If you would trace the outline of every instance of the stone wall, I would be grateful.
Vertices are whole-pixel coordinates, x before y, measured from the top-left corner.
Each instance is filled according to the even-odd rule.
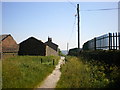
[[[46,45],[46,56],[58,56],[58,52],[57,52],[53,49],[50,47]]]

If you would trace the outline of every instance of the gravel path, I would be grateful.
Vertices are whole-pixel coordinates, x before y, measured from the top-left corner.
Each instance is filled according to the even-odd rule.
[[[55,70],[53,70],[52,74],[49,75],[43,82],[40,87],[37,88],[55,88],[57,83],[60,78],[61,74],[60,70],[60,66],[65,63],[64,58],[65,60],[65,57],[61,57],[61,59],[59,61],[58,66],[57,64]]]

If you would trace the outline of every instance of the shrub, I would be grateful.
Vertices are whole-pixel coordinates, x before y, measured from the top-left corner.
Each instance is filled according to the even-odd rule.
[[[72,57],[66,57],[67,61],[65,65],[63,65],[62,70],[61,68],[62,73],[61,77],[57,85],[57,88],[108,88],[113,87],[111,88],[120,87],[120,84],[118,83],[120,80],[120,68],[114,65],[109,67],[109,65],[105,63],[102,63],[98,61],[92,60],[89,61],[82,58]]]
[[[91,60],[91,59],[99,61],[104,62],[107,64],[111,65],[114,64],[118,66],[120,65],[120,59],[119,61],[120,57],[120,51],[116,50],[117,51],[113,50],[109,51],[111,50],[97,50],[99,51],[95,50],[97,51],[84,51],[80,52],[80,56],[86,59],[87,60]]]

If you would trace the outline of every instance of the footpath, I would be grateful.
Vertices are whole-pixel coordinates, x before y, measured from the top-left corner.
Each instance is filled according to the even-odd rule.
[[[56,65],[55,69],[53,71],[43,82],[38,88],[55,88],[57,83],[60,78],[61,74],[60,70],[60,66],[65,63],[65,59],[64,61],[65,57],[61,57],[61,59],[59,61],[58,65]]]

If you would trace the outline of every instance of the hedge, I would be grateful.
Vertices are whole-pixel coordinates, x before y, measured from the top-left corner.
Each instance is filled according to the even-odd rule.
[[[120,50],[99,50],[101,51],[97,50],[99,51],[81,51],[79,55],[84,58],[88,60],[92,60],[91,59],[95,60],[104,61],[106,63],[112,65],[110,64],[120,65]]]

